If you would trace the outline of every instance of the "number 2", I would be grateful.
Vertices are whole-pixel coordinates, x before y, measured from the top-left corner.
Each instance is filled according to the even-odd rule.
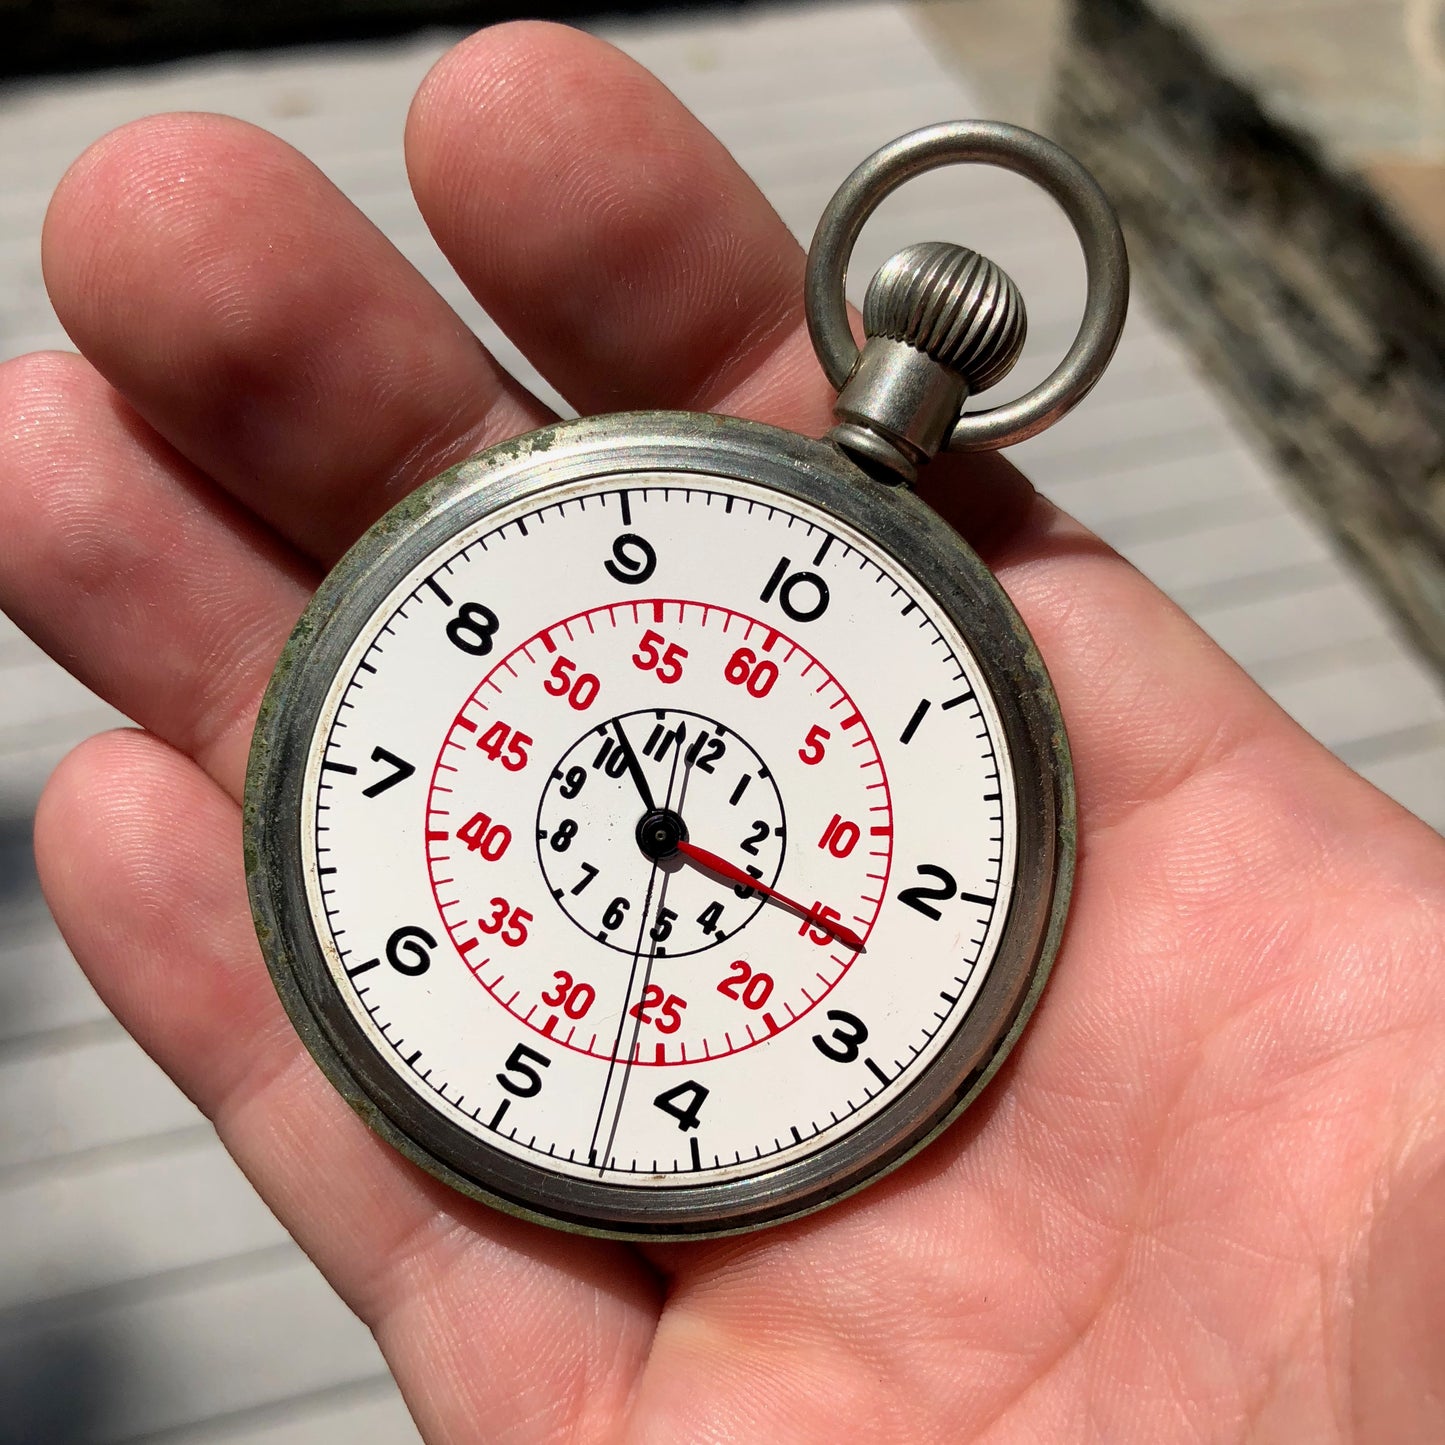
[[[917,865],[916,871],[923,877],[931,877],[937,880],[938,887],[927,887],[920,885],[899,891],[898,900],[931,920],[938,921],[941,916],[940,910],[925,900],[950,900],[958,888],[956,881],[948,871],[936,865]]]

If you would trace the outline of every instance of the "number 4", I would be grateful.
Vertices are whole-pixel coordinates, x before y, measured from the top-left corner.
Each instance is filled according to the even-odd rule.
[[[688,1081],[658,1095],[654,1100],[655,1106],[677,1119],[681,1130],[688,1131],[699,1127],[699,1111],[710,1090],[695,1081]],[[684,1097],[689,1101],[685,1105],[681,1101]]]

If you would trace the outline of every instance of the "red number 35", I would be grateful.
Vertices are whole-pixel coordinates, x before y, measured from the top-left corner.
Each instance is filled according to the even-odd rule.
[[[500,934],[501,942],[510,947],[517,947],[525,943],[528,936],[526,924],[533,921],[533,914],[518,907],[512,907],[505,898],[495,897],[490,901],[494,911],[490,920],[478,920],[478,928],[486,934]]]

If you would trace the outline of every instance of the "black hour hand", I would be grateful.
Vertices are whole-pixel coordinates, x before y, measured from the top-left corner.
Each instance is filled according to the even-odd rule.
[[[649,813],[656,811],[656,805],[645,774],[641,767],[635,751],[626,736],[620,720],[614,720],[612,725],[629,773],[639,793],[644,806]]]

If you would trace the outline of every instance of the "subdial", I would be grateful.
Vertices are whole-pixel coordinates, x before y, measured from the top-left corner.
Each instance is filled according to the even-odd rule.
[[[787,843],[784,807],[774,776],[758,752],[736,732],[713,718],[681,709],[647,709],[626,713],[593,727],[569,748],[550,773],[537,810],[536,845],[543,876],[558,906],[586,935],[621,953],[632,954],[641,943],[657,957],[683,957],[718,945],[743,928],[767,901],[758,891],[727,885],[689,865],[676,846],[694,835],[727,848],[745,874],[772,888],[782,869]],[[655,861],[668,875],[665,903],[646,921],[640,916]]]

